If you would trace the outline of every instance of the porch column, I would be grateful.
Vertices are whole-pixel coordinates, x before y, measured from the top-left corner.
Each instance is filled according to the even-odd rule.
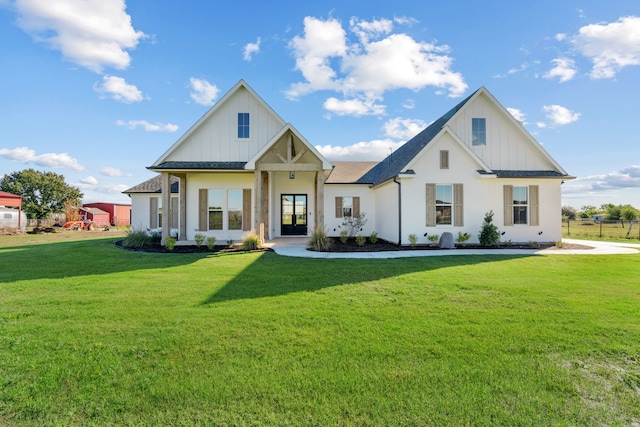
[[[261,169],[257,168],[255,169],[254,176],[254,232],[259,233],[260,228],[260,224],[262,221],[261,215],[262,209],[262,178],[262,173]]]
[[[321,168],[320,170],[316,172],[316,213],[316,220],[315,229],[320,230],[324,229],[324,185],[325,181],[324,172]]]
[[[170,176],[169,172],[162,172],[161,175],[162,183],[161,187],[162,201],[162,232],[161,245],[165,245],[166,238],[170,236],[170,229],[171,207],[170,198],[171,194],[170,181]]]
[[[179,240],[187,240],[186,233],[186,174],[179,175]]]

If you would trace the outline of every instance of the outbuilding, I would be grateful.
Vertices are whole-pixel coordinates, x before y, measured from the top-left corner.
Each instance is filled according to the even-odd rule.
[[[109,221],[110,225],[117,226],[127,226],[131,225],[131,204],[122,204],[99,202],[93,203],[87,203],[82,206],[89,208],[97,208],[109,214]]]
[[[0,191],[0,206],[4,207],[13,208],[17,208],[18,213],[17,216],[17,228],[24,230],[26,226],[25,216],[21,209],[22,196],[17,195],[6,192]]]
[[[83,206],[79,209],[80,213],[80,216],[84,222],[92,222],[99,226],[110,226],[109,217],[109,213],[97,208]]]

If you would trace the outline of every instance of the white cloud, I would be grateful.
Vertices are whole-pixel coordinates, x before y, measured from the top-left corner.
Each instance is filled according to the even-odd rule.
[[[567,35],[563,33],[558,33],[557,35],[556,33],[555,39],[558,41],[563,41],[567,39]]]
[[[142,127],[145,131],[150,132],[176,132],[179,128],[177,125],[168,123],[169,124],[157,123],[151,123],[145,120],[131,120],[126,122],[122,120],[117,120],[116,123],[119,126],[124,126],[130,129],[135,129],[138,127]]]
[[[217,97],[219,93],[217,86],[213,85],[204,79],[200,79],[191,77],[190,80],[190,86],[192,90],[190,95],[193,100],[197,103],[201,105],[208,106],[213,105],[214,101]]]
[[[420,42],[403,33],[392,33],[394,21],[384,19],[367,21],[351,18],[349,29],[355,40],[349,38],[347,32],[339,21],[333,18],[323,20],[307,16],[304,20],[304,36],[294,36],[289,45],[296,61],[295,68],[302,73],[305,81],[292,84],[286,94],[292,100],[313,92],[327,90],[342,93],[346,100],[381,100],[386,91],[402,88],[417,91],[429,86],[447,90],[451,97],[461,96],[468,88],[461,74],[450,70],[453,60],[449,55],[449,46]],[[327,106],[336,106],[335,98]],[[361,114],[361,109],[353,109],[356,113]],[[379,115],[385,111],[379,108]]]
[[[402,105],[402,107],[406,109],[411,110],[415,108],[415,100],[411,99],[407,99]]]
[[[570,39],[577,51],[592,61],[593,65],[591,76],[596,79],[605,78],[612,78],[623,68],[627,66],[640,65],[640,17],[634,16],[621,17],[617,22],[588,25],[580,28],[577,34]]]
[[[525,115],[521,110],[514,108],[509,108],[509,107],[505,109],[515,118],[515,119],[523,124],[523,125],[526,124]]]
[[[96,181],[95,183],[87,182],[83,182],[86,180],[81,180],[80,182],[73,185],[81,190],[86,191],[92,191],[97,193],[110,194],[119,194],[131,187],[123,184],[101,184]],[[84,197],[87,197],[86,193]]]
[[[259,37],[258,37],[256,42],[254,43],[250,43],[246,44],[244,48],[243,59],[246,61],[250,62],[252,59],[253,54],[261,52],[260,51],[261,38]]]
[[[380,161],[404,144],[404,142],[396,142],[388,140],[375,140],[367,142],[360,142],[353,145],[344,147],[328,145],[322,146],[314,146],[318,151],[329,160],[342,161]]]
[[[93,185],[97,185],[98,184],[98,180],[94,177],[92,176],[88,176],[86,177],[81,179],[81,182],[85,184]]]
[[[324,102],[323,107],[330,112],[342,116],[349,115],[357,117],[365,115],[381,115],[385,113],[386,108],[384,105],[376,104],[374,99],[352,99],[340,100],[334,97],[330,97]]]
[[[126,14],[126,6],[124,0],[47,0],[16,0],[15,6],[19,14],[18,25],[38,42],[44,42],[54,49],[60,51],[65,58],[72,62],[96,72],[100,73],[104,67],[113,67],[117,69],[126,69],[132,61],[128,51],[136,47],[140,39],[145,37],[144,33],[133,28],[130,15]]]
[[[66,168],[78,171],[82,171],[86,169],[78,163],[77,159],[71,157],[66,153],[47,153],[39,155],[36,155],[35,151],[26,147],[18,147],[14,149],[0,149],[0,156],[23,163],[32,163],[40,166],[52,168]]]
[[[384,124],[383,128],[385,132],[385,136],[396,139],[408,140],[413,137],[426,128],[427,124],[423,121],[418,119],[409,119],[396,118],[389,120]]]
[[[596,191],[615,189],[619,189],[640,188],[640,165],[632,165],[617,171],[613,171],[607,174],[590,176],[584,177],[579,180],[583,181],[592,181],[591,188]]]
[[[548,125],[544,122],[539,121],[535,123],[538,128],[546,128],[547,126]]]
[[[551,60],[555,65],[555,67],[548,71],[543,77],[547,79],[558,77],[560,82],[565,82],[571,80],[575,75],[577,71],[574,60],[567,58],[559,58]]]
[[[94,89],[96,92],[108,94],[115,100],[127,103],[139,102],[144,99],[142,92],[134,85],[126,83],[125,79],[120,77],[104,75],[102,85],[94,85]]]
[[[111,177],[118,177],[127,175],[129,174],[127,174],[121,170],[113,167],[107,166],[100,169],[100,173],[103,175]]]
[[[581,113],[576,113],[562,106],[558,105],[549,105],[547,106],[543,106],[542,110],[546,113],[547,118],[550,119],[553,125],[566,125],[579,120]]]

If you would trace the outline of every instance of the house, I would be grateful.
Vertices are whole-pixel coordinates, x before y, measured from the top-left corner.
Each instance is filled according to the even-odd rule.
[[[127,204],[106,203],[102,202],[97,202],[93,203],[89,203],[83,204],[84,207],[97,208],[109,214],[109,224],[115,226],[127,226],[131,225],[130,219],[131,217],[131,205]]]
[[[132,199],[132,227],[137,228],[161,228],[164,240],[174,228],[180,240],[192,240],[199,233],[222,240],[240,240],[252,231],[267,239],[285,236],[308,236],[317,228],[325,228],[330,236],[338,236],[345,218],[364,214],[367,221],[360,232],[367,235],[375,230],[379,237],[398,244],[407,244],[410,233],[419,237],[418,243],[427,243],[427,235],[459,232],[472,234],[471,242],[476,242],[485,214],[491,210],[505,242],[554,242],[561,239],[561,183],[572,178],[484,87],[477,90],[381,162],[330,162],[291,124],[285,121],[242,79],[147,169],[160,175],[126,191]],[[162,218],[167,212],[168,206],[169,222]]]

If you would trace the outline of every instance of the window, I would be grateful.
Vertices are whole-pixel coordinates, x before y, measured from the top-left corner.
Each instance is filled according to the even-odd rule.
[[[360,197],[335,197],[335,214],[336,218],[351,217],[356,217],[360,215]]]
[[[229,190],[219,189],[199,189],[199,203],[198,231],[218,230],[225,230],[232,231],[236,230],[251,231],[251,189],[233,189]]]
[[[245,139],[250,137],[250,117],[249,113],[238,113],[238,139]]]
[[[224,194],[223,190],[208,190],[208,225],[208,230],[223,230],[223,214]]]
[[[437,225],[441,224],[452,225],[453,190],[452,185],[446,184],[448,185],[436,185],[436,198],[435,202],[436,208],[436,223]]]
[[[440,169],[449,169],[449,151],[447,150],[441,150],[440,153]]]
[[[243,218],[243,190],[228,190],[228,230],[242,230]]]
[[[528,192],[528,187],[524,186],[513,186],[513,224],[528,224],[528,207],[529,203]]]
[[[353,216],[353,198],[351,197],[343,197],[342,200],[342,216],[345,217],[349,217]]]
[[[486,146],[486,118],[472,118],[472,146]]]
[[[463,184],[444,184],[426,183],[426,227],[433,227],[440,225],[452,225],[455,227],[460,227],[464,226],[464,199]]]

